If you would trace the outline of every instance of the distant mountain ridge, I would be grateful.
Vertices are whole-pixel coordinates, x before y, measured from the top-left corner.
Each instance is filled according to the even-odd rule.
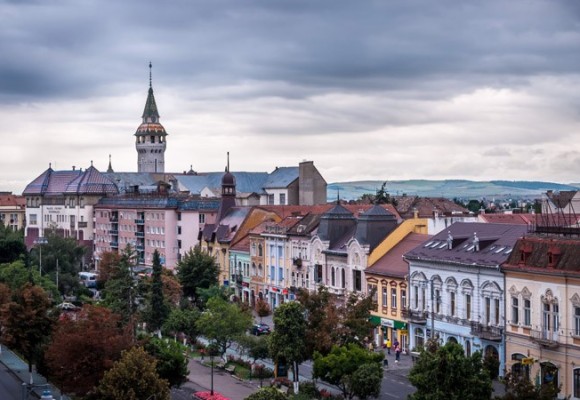
[[[557,191],[580,190],[580,184],[564,184],[540,181],[516,181],[500,180],[482,181],[460,180],[427,180],[418,179],[410,180],[387,181],[386,189],[390,195],[400,196],[405,194],[411,196],[457,198],[465,199],[496,198],[500,199],[507,198],[539,198],[549,190]],[[339,197],[345,200],[356,200],[366,193],[374,194],[381,186],[384,181],[371,181],[339,182],[327,184],[327,196],[329,201]]]

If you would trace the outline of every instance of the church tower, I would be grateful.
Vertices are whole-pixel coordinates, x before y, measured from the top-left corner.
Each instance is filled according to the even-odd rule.
[[[142,122],[135,133],[136,139],[136,148],[138,155],[138,172],[144,172],[163,173],[165,169],[164,159],[164,155],[166,148],[166,138],[167,134],[164,128],[159,122],[159,116],[152,88],[152,76],[151,72],[152,64],[149,62],[150,74],[150,85],[147,99],[142,117]]]

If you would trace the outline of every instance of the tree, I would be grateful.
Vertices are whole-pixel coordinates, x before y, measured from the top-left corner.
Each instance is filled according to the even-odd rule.
[[[159,377],[156,368],[156,362],[155,358],[146,353],[142,347],[134,347],[124,352],[122,358],[114,364],[110,370],[106,372],[97,389],[98,398],[102,400],[141,400],[145,399],[170,400],[170,394],[169,385],[167,381]]]
[[[195,308],[191,308],[187,309],[173,309],[170,313],[162,328],[164,332],[173,335],[181,333],[185,334],[191,342],[194,342],[199,332],[197,328],[196,323],[200,316],[200,312]]]
[[[338,344],[354,343],[363,344],[364,339],[373,328],[373,326],[369,319],[370,311],[374,309],[373,293],[369,293],[365,297],[361,298],[354,293],[350,293],[345,305],[340,311],[340,327],[337,332],[339,335]]]
[[[242,347],[244,351],[252,361],[252,366],[250,370],[250,380],[251,378],[252,370],[254,366],[258,360],[262,360],[268,358],[269,354],[269,347],[268,340],[263,336],[244,335],[238,340],[238,344]]]
[[[0,269],[0,281],[6,284],[11,290],[16,291],[23,287],[28,282],[32,282],[46,291],[53,298],[58,298],[59,294],[54,281],[45,275],[41,276],[37,270],[26,267],[23,261],[19,260],[9,264],[4,264]]]
[[[198,288],[197,295],[197,305],[200,309],[204,308],[210,298],[219,297],[225,301],[229,301],[234,292],[232,288],[223,286],[214,285],[208,288]]]
[[[26,247],[24,243],[24,239],[23,230],[19,230],[15,231],[9,227],[5,226],[1,220],[0,222],[0,264],[7,263],[11,263],[19,259],[22,255],[26,253]]]
[[[105,252],[101,254],[101,258],[98,267],[98,275],[97,284],[103,287],[114,269],[119,265],[120,261],[120,254],[117,252]]]
[[[182,298],[182,289],[181,285],[179,281],[172,271],[163,267],[162,274],[163,289],[164,297],[169,305],[179,305]]]
[[[275,310],[273,319],[275,328],[270,337],[270,353],[276,363],[284,361],[293,366],[294,378],[294,392],[298,394],[298,366],[306,359],[305,342],[306,322],[304,316],[305,311],[302,305],[297,302],[289,302],[281,305]]]
[[[184,296],[191,298],[195,304],[198,300],[198,288],[208,288],[218,284],[219,268],[215,261],[214,257],[202,251],[200,246],[196,246],[193,250],[189,250],[184,256],[177,266],[177,275],[183,289]]]
[[[397,205],[396,200],[388,194],[386,187],[387,182],[385,181],[381,184],[381,188],[377,190],[375,194],[365,193],[360,196],[358,200],[360,203],[367,204],[373,203],[376,204],[391,204],[395,206]]]
[[[322,379],[330,384],[337,386],[342,392],[345,399],[352,399],[355,395],[365,399],[380,392],[380,387],[382,380],[382,369],[381,362],[384,354],[371,352],[354,343],[342,346],[335,346],[329,354],[324,356],[319,353],[315,353],[314,358],[313,377]]]
[[[156,249],[153,254],[153,260],[150,293],[144,319],[147,324],[148,331],[158,331],[160,336],[163,324],[169,315],[170,309],[165,300],[164,296],[162,276],[162,269],[159,252]]]
[[[338,342],[338,328],[340,324],[340,314],[336,305],[336,299],[334,295],[330,293],[325,286],[319,286],[318,292],[311,292],[302,288],[298,294],[298,300],[304,306],[306,313],[305,349],[308,360],[312,358],[315,350],[324,355],[329,353],[334,345]]]
[[[552,384],[536,385],[531,381],[525,377],[511,373],[507,373],[504,379],[505,392],[504,396],[496,397],[497,400],[551,400],[556,398],[560,390]]]
[[[120,325],[121,317],[104,307],[85,305],[74,319],[66,316],[57,322],[54,333],[45,353],[45,358],[51,379],[61,387],[64,392],[83,396],[91,391],[98,383],[105,373],[121,356],[122,352],[131,346],[131,333]]]
[[[167,380],[171,387],[177,387],[187,381],[187,376],[189,372],[187,368],[188,361],[185,355],[185,347],[178,342],[174,341],[168,341],[156,338],[149,338],[144,347],[147,352],[157,360],[157,372],[161,378]]]
[[[443,346],[428,345],[426,350],[422,351],[417,361],[410,371],[408,378],[412,385],[418,390],[408,398],[412,400],[457,400],[464,399],[471,400],[486,399],[490,398],[492,391],[491,380],[487,371],[483,367],[481,353],[477,352],[467,358],[464,353],[463,346],[450,342]]]
[[[270,306],[267,301],[264,300],[260,298],[256,301],[255,310],[257,314],[260,318],[260,322],[262,322],[262,318],[270,315],[272,311]]]
[[[135,254],[133,248],[128,245],[122,252],[119,264],[112,268],[111,273],[103,291],[103,304],[111,309],[115,313],[120,315],[125,324],[134,323],[134,317],[137,310],[135,302],[136,293],[134,280],[132,270],[135,260]]]
[[[23,287],[14,293],[12,301],[2,305],[1,312],[3,331],[3,342],[23,355],[28,362],[31,382],[32,384],[32,365],[38,360],[42,346],[50,336],[53,319],[49,314],[51,303],[45,291],[41,288],[27,282]]]
[[[245,400],[287,400],[288,396],[273,387],[265,387],[258,390],[258,391],[245,398]]]
[[[196,327],[205,337],[216,345],[218,354],[223,357],[228,348],[232,345],[237,338],[245,334],[252,324],[252,317],[250,313],[241,311],[237,305],[228,302],[219,297],[215,297],[208,300],[206,309],[200,316],[196,323]]]

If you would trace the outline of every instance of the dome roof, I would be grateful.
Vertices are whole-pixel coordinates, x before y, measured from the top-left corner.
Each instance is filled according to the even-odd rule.
[[[222,178],[222,185],[235,185],[235,176],[231,173],[228,171],[226,171]]]

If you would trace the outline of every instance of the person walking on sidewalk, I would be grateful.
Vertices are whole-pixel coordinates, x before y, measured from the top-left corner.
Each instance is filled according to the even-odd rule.
[[[385,342],[385,346],[387,350],[387,352],[390,356],[391,352],[391,340],[387,338]]]
[[[398,344],[395,348],[395,361],[397,364],[400,360],[401,349],[399,345]]]

